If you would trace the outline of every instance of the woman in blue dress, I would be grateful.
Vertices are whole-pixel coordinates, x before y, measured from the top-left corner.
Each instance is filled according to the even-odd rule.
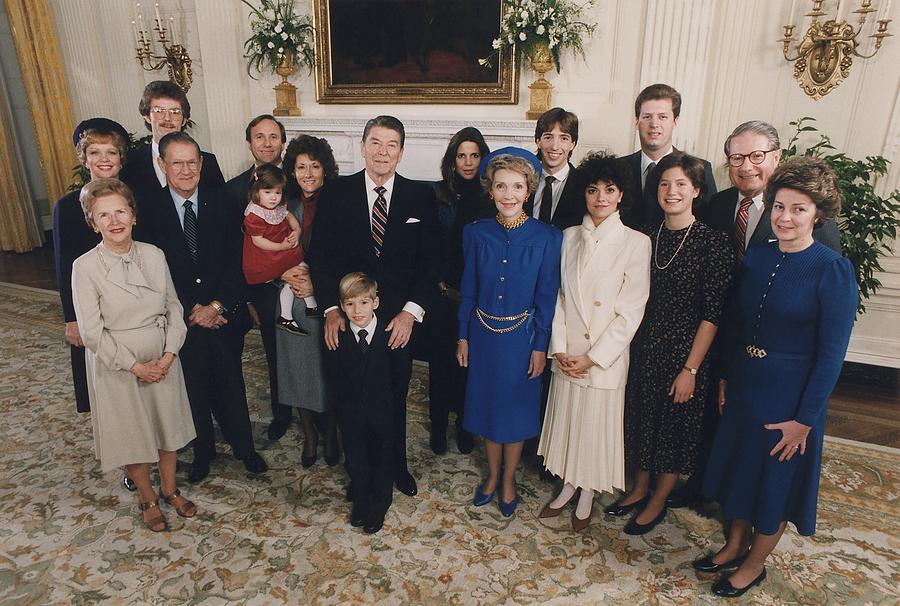
[[[725,547],[694,562],[694,568],[707,573],[737,567],[733,574],[721,578],[713,587],[714,594],[730,597],[739,596],[766,578],[765,560],[777,544],[789,520],[803,536],[814,534],[826,407],[845,357],[857,305],[857,287],[851,262],[812,238],[814,224],[836,217],[842,201],[835,174],[823,160],[799,157],[784,164],[774,172],[763,195],[777,243],[749,249],[739,273],[736,299],[737,324],[729,345],[730,356],[726,396],[719,402],[724,411],[714,443],[704,483],[704,493],[718,501],[731,523]]]
[[[479,507],[490,502],[500,485],[499,508],[504,517],[512,516],[518,504],[515,477],[524,441],[540,433],[539,413],[541,382],[560,279],[561,232],[556,228],[531,218],[523,210],[524,203],[535,190],[539,162],[533,154],[524,150],[503,148],[489,162],[481,181],[499,211],[495,218],[480,220],[465,226],[463,233],[464,267],[460,290],[458,362],[468,369],[464,414],[464,430],[484,437],[489,472],[486,480],[475,490],[474,504]]]

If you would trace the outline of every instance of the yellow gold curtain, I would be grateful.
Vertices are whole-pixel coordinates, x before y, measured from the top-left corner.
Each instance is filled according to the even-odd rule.
[[[77,163],[71,143],[71,134],[74,124],[74,120],[60,56],[59,47],[52,11],[47,0],[5,0],[8,17],[30,108],[49,200],[53,203],[65,193],[70,177],[72,167]]]
[[[6,251],[27,252],[42,244],[42,234],[34,208],[32,198],[19,156],[9,105],[4,83],[0,79],[0,250]]]

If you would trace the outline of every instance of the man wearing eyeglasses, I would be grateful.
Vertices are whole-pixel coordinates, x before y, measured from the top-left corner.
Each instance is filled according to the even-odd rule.
[[[145,87],[139,106],[139,111],[144,119],[146,128],[151,131],[152,139],[150,143],[139,146],[129,152],[119,177],[124,182],[135,192],[153,193],[166,187],[166,177],[158,163],[159,153],[158,148],[159,142],[166,134],[182,131],[190,118],[190,104],[183,90],[177,85],[168,81],[152,81]],[[225,181],[214,154],[202,151],[202,169],[200,177],[200,185],[206,187],[224,187]]]
[[[782,152],[778,132],[770,123],[757,120],[746,122],[736,127],[725,141],[724,152],[728,163],[730,180],[733,186],[713,196],[705,209],[699,209],[698,217],[710,226],[728,235],[734,248],[738,264],[750,246],[776,241],[770,224],[770,213],[763,205],[763,192],[770,177],[780,162]],[[840,254],[840,236],[836,222],[832,219],[816,225],[813,234],[815,238]]]

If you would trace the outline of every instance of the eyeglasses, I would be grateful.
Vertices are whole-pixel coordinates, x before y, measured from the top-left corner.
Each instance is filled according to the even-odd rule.
[[[745,159],[749,158],[751,164],[758,165],[762,163],[766,158],[767,154],[777,150],[777,148],[770,150],[756,150],[746,154],[741,154],[737,153],[728,155],[728,163],[733,167],[739,167],[743,165]]]
[[[166,108],[157,106],[151,108],[151,112],[152,112],[158,115],[167,114],[178,117],[182,114],[182,110],[179,108]]]

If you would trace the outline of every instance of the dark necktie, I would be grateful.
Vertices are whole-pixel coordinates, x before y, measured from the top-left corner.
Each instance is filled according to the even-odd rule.
[[[734,226],[735,230],[735,249],[737,261],[739,264],[746,251],[746,234],[749,218],[749,208],[753,203],[753,199],[748,197],[741,200],[740,205],[736,214]]]
[[[557,179],[553,176],[547,176],[545,179],[545,185],[542,194],[538,219],[541,221],[549,224],[551,222],[553,197],[552,184]]]
[[[359,348],[362,353],[366,353],[368,348],[369,344],[366,339],[368,333],[366,329],[360,329],[358,332],[358,344]]]
[[[656,166],[656,162],[651,161],[648,165],[645,173],[644,180],[644,189],[646,189],[647,182],[649,179],[650,175]],[[655,195],[651,196],[655,199],[656,197]]]
[[[371,232],[374,250],[376,257],[380,257],[386,231],[387,215],[388,214],[386,200],[384,195],[387,190],[383,186],[379,186],[373,189],[378,194],[374,204],[371,219]]]
[[[197,262],[197,248],[198,244],[197,227],[197,217],[193,209],[193,204],[190,200],[186,200],[183,204],[184,210],[184,232],[188,247],[188,250],[193,261]]]

